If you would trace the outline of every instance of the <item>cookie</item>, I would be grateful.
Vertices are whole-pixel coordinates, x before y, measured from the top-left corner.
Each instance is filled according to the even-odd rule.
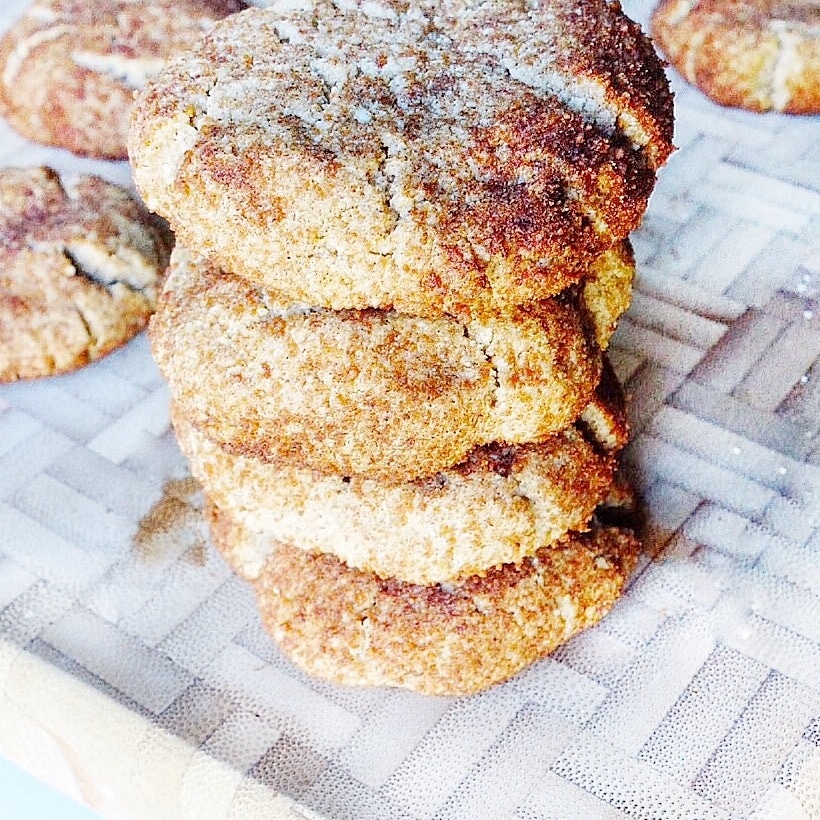
[[[777,111],[795,114],[820,114],[820,3],[816,0],[661,0],[653,13],[651,25],[655,41],[682,76],[719,104],[758,112]]]
[[[105,0],[36,0],[0,41],[0,112],[14,129],[29,139],[84,155],[112,159],[127,159],[126,141],[133,91],[159,70],[167,58],[192,44],[218,19],[245,7],[237,0]]]
[[[591,329],[585,315],[610,298],[587,300],[572,293],[517,308],[484,321],[415,317],[381,310],[335,311],[277,302],[275,296],[251,283],[194,260],[178,245],[172,256],[168,279],[150,330],[152,350],[181,414],[228,451],[251,456],[279,466],[294,466],[342,476],[362,475],[396,481],[431,475],[462,460],[474,447],[499,440],[511,444],[543,440],[572,423],[590,400],[601,373],[601,353],[593,336],[606,331]],[[630,292],[621,255],[615,255],[613,283],[604,293]]]
[[[351,569],[333,556],[307,553],[290,545],[277,544],[254,586],[265,628],[295,665],[310,674],[342,685],[403,687],[430,695],[453,696],[473,694],[510,678],[582,630],[600,621],[617,601],[640,556],[640,544],[630,530],[616,527],[597,527],[584,534],[573,533],[518,564],[508,564],[452,584],[420,585],[403,583]],[[240,526],[222,511],[211,506],[211,527],[216,546],[229,552],[246,540],[263,537]]]
[[[277,468],[251,457],[231,455],[195,428],[173,407],[172,418],[180,446],[209,499],[241,526],[270,537],[246,543],[269,551],[233,553],[232,563],[245,578],[257,577],[274,542],[284,542],[309,552],[332,553],[351,567],[417,584],[451,581],[506,563],[515,562],[556,541],[570,530],[585,530],[595,509],[609,493],[614,480],[617,453],[628,439],[621,394],[596,396],[588,410],[607,420],[604,430],[572,426],[541,443],[514,446],[494,444],[474,449],[461,464],[424,478],[403,482],[321,475],[299,468]]]
[[[552,296],[581,279],[599,254],[623,240],[642,218],[659,166],[672,150],[672,100],[660,60],[642,31],[607,0],[543,0],[539,3],[396,0],[339,3],[313,0],[244,11],[217,24],[207,38],[164,68],[137,97],[128,145],[136,183],[149,206],[169,220],[181,243],[225,269],[261,284],[280,298],[338,310],[376,307],[416,315],[477,315]]]
[[[581,302],[585,309],[597,343],[601,350],[606,350],[615,331],[620,317],[630,308],[635,272],[635,262],[632,247],[628,239],[619,245],[603,253],[591,266],[580,287]]]
[[[0,169],[0,382],[35,378],[70,371],[100,358],[130,339],[145,327],[156,305],[156,297],[169,256],[171,237],[166,228],[144,210],[127,191],[97,177],[81,176],[69,183],[62,182],[56,172],[46,167]]]

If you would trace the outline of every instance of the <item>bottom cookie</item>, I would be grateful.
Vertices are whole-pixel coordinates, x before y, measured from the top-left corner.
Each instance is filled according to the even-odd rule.
[[[290,545],[277,544],[254,586],[265,628],[295,665],[314,676],[344,685],[402,687],[430,695],[453,696],[473,694],[511,677],[582,630],[600,621],[616,602],[637,562],[642,547],[630,529],[600,526],[582,534],[573,533],[517,564],[509,564],[454,583],[423,586],[395,581],[350,568],[333,556],[307,553]],[[263,537],[243,528],[224,513],[211,505],[210,520],[214,541],[227,558],[250,539]]]

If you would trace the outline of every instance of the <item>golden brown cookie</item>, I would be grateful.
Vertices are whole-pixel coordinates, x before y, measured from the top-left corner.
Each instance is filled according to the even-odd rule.
[[[236,0],[36,0],[0,42],[0,112],[19,133],[34,141],[68,149],[79,154],[114,159],[127,158],[126,139],[133,92],[163,65],[164,61],[202,36],[214,21],[245,6]]]
[[[513,446],[494,444],[474,449],[461,464],[415,481],[393,481],[321,475],[305,469],[274,467],[251,457],[231,455],[199,431],[172,406],[172,416],[179,443],[208,498],[237,523],[270,538],[244,541],[236,547],[263,548],[264,552],[233,552],[231,562],[246,579],[258,576],[276,540],[305,550],[333,554],[351,567],[419,584],[449,581],[530,556],[572,530],[585,530],[595,509],[609,493],[614,479],[617,454],[628,438],[622,397],[617,385],[608,395],[602,389],[586,411],[605,421],[595,428],[575,425],[539,444]]]
[[[681,75],[719,104],[757,111],[779,111],[796,114],[820,114],[820,2],[816,0],[660,0],[652,16],[652,33],[658,45]]]
[[[601,373],[601,354],[593,336],[606,334],[603,320],[595,331],[586,320],[586,310],[610,317],[614,311],[602,309],[630,290],[621,255],[614,254],[612,285],[603,291],[610,296],[585,301],[574,292],[521,307],[482,321],[415,317],[380,310],[336,311],[277,302],[273,295],[248,282],[192,260],[178,245],[150,332],[153,351],[181,414],[224,448],[281,466],[290,465],[343,476],[362,475],[399,482],[433,474],[462,460],[474,447],[492,442],[521,443],[543,440],[575,421],[591,398]]]
[[[598,345],[602,350],[606,350],[616,329],[618,321],[631,305],[635,268],[635,262],[632,247],[628,239],[619,245],[602,254],[591,266],[580,287],[581,301],[587,313]]]
[[[260,283],[283,299],[335,309],[375,307],[416,315],[474,315],[552,296],[581,278],[601,252],[619,243],[641,221],[658,167],[672,150],[672,101],[660,61],[640,29],[607,0],[543,0],[539,3],[395,0],[338,3],[318,0],[245,11],[217,24],[209,37],[166,67],[138,96],[128,145],[136,182],[150,207],[169,219],[182,244],[230,271]]]
[[[0,381],[34,378],[69,371],[101,357],[142,331],[156,305],[156,297],[169,256],[171,236],[159,220],[148,214],[127,191],[96,177],[82,176],[69,183],[62,182],[56,172],[45,167],[0,169]]]
[[[254,585],[265,627],[287,656],[299,667],[312,675],[344,685],[398,686],[433,695],[451,696],[472,694],[515,675],[582,630],[600,621],[618,599],[640,555],[640,544],[629,529],[598,526],[586,534],[573,533],[518,564],[508,564],[451,584],[411,585],[349,568],[333,556],[307,553],[290,545],[278,544]],[[241,541],[262,537],[241,527],[221,510],[211,506],[211,527],[216,545],[230,553]]]

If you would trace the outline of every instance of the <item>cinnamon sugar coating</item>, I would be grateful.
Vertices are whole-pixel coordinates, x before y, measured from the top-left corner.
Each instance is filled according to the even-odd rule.
[[[335,309],[383,308],[416,315],[475,315],[549,297],[582,278],[596,257],[625,238],[641,219],[659,167],[672,149],[672,104],[662,65],[638,27],[606,0],[543,0],[539,3],[406,0],[334,4],[326,0],[308,0],[245,11],[217,24],[209,37],[171,63],[138,96],[128,145],[137,185],[151,208],[168,218],[181,241],[195,253],[290,300]]]
[[[496,441],[515,443],[541,441],[572,423],[591,399],[601,372],[601,353],[587,315],[610,303],[609,297],[585,301],[573,292],[480,320],[464,321],[451,317],[423,318],[376,310],[334,311],[278,302],[272,294],[248,282],[195,261],[178,245],[174,252],[168,279],[150,330],[153,352],[183,416],[232,453],[251,456],[278,466],[301,467],[335,475],[404,480],[430,475],[461,461],[473,447]],[[604,292],[616,295],[629,291],[621,255],[614,255],[615,284]],[[597,273],[606,279],[606,264]]]
[[[608,496],[613,485],[617,456],[627,437],[622,397],[597,395],[588,409],[609,420],[606,428],[586,437],[581,428],[571,427],[540,444],[513,445],[493,444],[475,448],[460,465],[411,481],[321,475],[301,468],[277,468],[251,457],[231,455],[199,431],[173,407],[172,417],[179,443],[208,498],[237,523],[267,537],[248,540],[234,551],[231,561],[244,578],[257,578],[276,542],[287,543],[306,551],[333,554],[351,567],[419,584],[450,581],[530,556],[572,530],[586,529],[596,507]]]
[[[308,673],[343,685],[398,686],[433,695],[454,696],[472,694],[508,679],[542,657],[580,631],[600,621],[618,599],[640,555],[640,544],[629,529],[603,526],[584,534],[572,533],[532,557],[450,584],[412,585],[350,569],[333,556],[308,554],[290,545],[277,544],[254,586],[265,627],[291,661]],[[236,524],[224,512],[211,507],[211,528],[217,546],[228,554],[245,539],[260,537]]]

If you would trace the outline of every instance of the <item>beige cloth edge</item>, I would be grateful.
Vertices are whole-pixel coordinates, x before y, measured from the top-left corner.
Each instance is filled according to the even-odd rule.
[[[88,685],[14,645],[0,640],[0,754],[52,787],[109,818],[181,818],[193,820],[264,817],[268,820],[319,820],[319,816],[297,807],[291,799],[276,793],[135,714]]]

